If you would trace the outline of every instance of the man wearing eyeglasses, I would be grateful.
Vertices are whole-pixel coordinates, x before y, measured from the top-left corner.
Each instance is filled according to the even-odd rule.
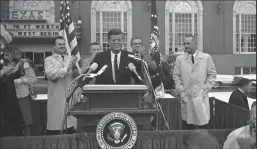
[[[190,129],[205,128],[209,122],[210,118],[210,109],[208,93],[213,86],[216,78],[216,71],[215,66],[211,57],[209,54],[198,51],[196,44],[197,42],[195,36],[187,36],[184,40],[185,53],[177,57],[173,73],[173,77],[175,84],[176,88],[180,94],[181,102],[181,111],[183,123],[182,124],[183,129]]]

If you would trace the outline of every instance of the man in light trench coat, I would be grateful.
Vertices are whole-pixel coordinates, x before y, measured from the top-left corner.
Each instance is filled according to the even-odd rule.
[[[62,125],[62,121],[64,117],[66,101],[66,98],[68,87],[71,82],[74,78],[72,73],[78,72],[73,68],[77,68],[74,66],[76,62],[76,58],[74,57],[69,56],[65,47],[65,40],[62,36],[57,36],[55,42],[54,47],[53,54],[45,59],[44,65],[45,73],[48,79],[48,90],[47,113],[47,135],[56,135],[60,134],[61,127]],[[76,118],[70,115],[67,118],[67,130],[63,131],[69,134],[75,133],[76,122]]]
[[[207,125],[210,119],[210,109],[208,93],[213,86],[216,78],[216,69],[212,59],[209,54],[198,51],[196,45],[197,42],[194,36],[189,36],[184,39],[184,44],[185,50],[184,54],[177,57],[176,62],[174,68],[173,77],[175,84],[177,90],[180,95],[181,101],[181,107],[182,121],[183,119],[182,126],[183,129],[189,129],[206,128]]]

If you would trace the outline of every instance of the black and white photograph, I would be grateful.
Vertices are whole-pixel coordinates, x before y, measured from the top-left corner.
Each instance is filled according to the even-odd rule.
[[[244,0],[100,0],[0,0],[0,25],[1,29],[0,46],[0,148],[5,149],[256,149],[256,1]]]

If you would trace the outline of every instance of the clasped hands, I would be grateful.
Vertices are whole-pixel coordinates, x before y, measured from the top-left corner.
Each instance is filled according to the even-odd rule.
[[[75,65],[77,61],[77,57],[73,56],[72,56],[70,60],[69,64],[67,68],[68,71],[74,68],[75,67],[77,67]]]
[[[6,75],[7,75],[11,74],[14,68],[13,66],[9,65],[8,66],[4,66],[2,70],[1,71],[1,76]]]

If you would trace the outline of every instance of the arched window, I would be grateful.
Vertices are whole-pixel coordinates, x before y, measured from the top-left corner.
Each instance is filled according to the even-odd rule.
[[[166,2],[165,11],[165,54],[167,54],[171,51],[178,53],[182,52],[183,50],[183,41],[186,35],[193,35],[197,37],[198,44],[197,45],[198,48],[201,52],[203,49],[203,7],[201,1],[171,1],[171,0]]]
[[[127,0],[128,1],[92,1],[91,6],[91,42],[97,41],[98,42],[102,44],[103,50],[107,50],[109,46],[108,43],[108,39],[107,35],[108,31],[112,28],[118,28],[122,30],[124,34],[124,49],[128,49],[129,45],[129,41],[132,36],[132,6],[131,1]]]
[[[14,0],[10,0],[9,5],[9,13],[10,11],[9,18],[11,19],[15,19],[34,20],[45,20],[49,23],[55,23],[55,5],[53,0],[44,1],[38,0],[18,0],[20,1]]]
[[[251,54],[256,52],[256,1],[235,1],[233,11],[233,46],[234,54],[247,54],[247,53]]]

